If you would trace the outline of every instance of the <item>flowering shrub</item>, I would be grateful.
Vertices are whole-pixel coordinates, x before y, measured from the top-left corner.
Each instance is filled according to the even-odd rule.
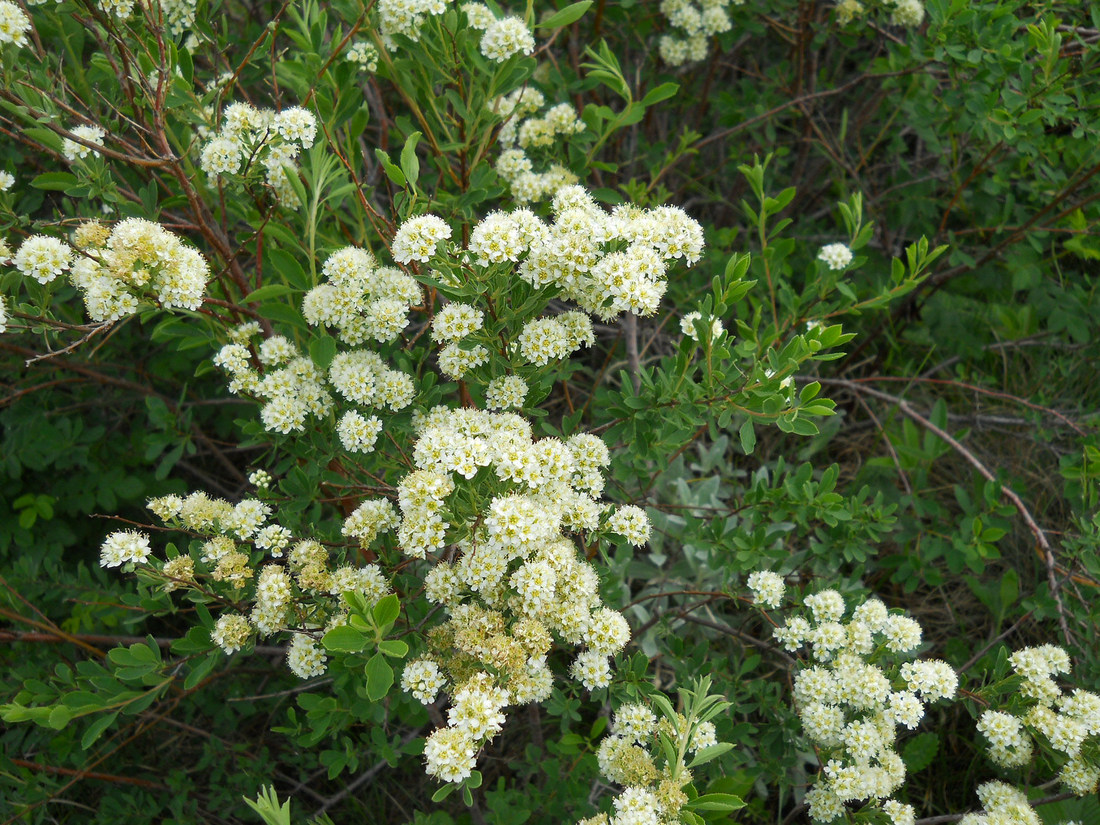
[[[971,386],[960,354],[931,364],[985,313],[1001,324],[975,350],[1007,358],[1005,339],[1044,343],[1047,332],[1066,330],[1066,357],[1086,364],[1093,293],[1074,284],[1070,265],[1096,257],[1090,174],[1003,155],[1048,152],[1087,171],[1094,140],[1090,89],[1077,72],[1097,51],[1091,29],[1023,6],[964,9],[899,0],[816,7],[708,2],[494,4],[388,0],[362,5],[91,1],[0,3],[0,106],[10,144],[0,162],[0,347],[16,376],[1,405],[0,612],[12,650],[0,713],[7,726],[0,783],[16,817],[44,822],[90,810],[103,821],[291,820],[280,793],[316,815],[403,822],[578,822],[593,825],[939,821],[1036,823],[1048,803],[1087,822],[1100,774],[1100,698],[1093,692],[1097,523],[1095,422],[991,383],[1012,371],[998,367]],[[994,471],[933,390],[1019,403],[1062,461],[1062,507],[1039,519],[1015,477]],[[978,125],[948,153],[935,140],[957,128],[929,103],[949,91]],[[1014,288],[1034,288],[1032,315],[999,300],[986,264],[1004,259]],[[1082,409],[1096,400],[1069,360],[1059,366]],[[1020,426],[1020,419],[978,411],[974,426]],[[875,78],[866,101],[846,93]],[[1016,180],[1033,165],[1042,182]]]

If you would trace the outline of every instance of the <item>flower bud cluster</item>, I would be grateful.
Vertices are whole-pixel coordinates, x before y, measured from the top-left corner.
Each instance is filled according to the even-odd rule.
[[[352,44],[344,54],[345,59],[349,62],[357,65],[362,72],[372,73],[377,72],[379,56],[377,48],[371,43],[365,40],[360,40]]]
[[[253,161],[258,161],[266,171],[266,179],[280,202],[292,208],[299,206],[298,197],[287,176],[298,174],[295,160],[302,150],[311,148],[317,135],[317,118],[309,111],[300,107],[287,108],[277,112],[270,109],[257,109],[246,103],[233,103],[223,110],[220,130],[203,146],[200,161],[201,169],[213,178],[223,175],[247,173],[248,168],[242,169],[242,163],[250,167]]]
[[[390,593],[390,585],[377,563],[358,566],[339,563],[321,543],[312,539],[296,540],[289,529],[268,521],[273,507],[259,499],[244,499],[235,504],[199,491],[185,497],[170,495],[149,500],[148,508],[168,526],[186,529],[203,537],[195,555],[179,555],[164,561],[161,571],[167,591],[199,586],[223,590],[234,602],[252,602],[247,614],[224,612],[211,631],[211,640],[229,654],[254,641],[257,636],[270,636],[281,631],[294,632],[287,654],[288,668],[303,679],[324,673],[326,658],[318,640],[325,630],[344,623],[345,615],[341,595],[354,591],[372,604]],[[100,565],[113,568],[127,562],[150,564],[149,536],[133,531],[114,533],[103,543]]]
[[[998,765],[1009,768],[1022,767],[1031,762],[1037,741],[1043,743],[1066,759],[1059,777],[1068,790],[1078,795],[1096,792],[1100,778],[1100,761],[1085,754],[1097,750],[1083,747],[1089,739],[1100,746],[1100,694],[1078,689],[1069,694],[1063,692],[1054,680],[1053,676],[1069,674],[1071,667],[1069,656],[1063,648],[1049,644],[1017,650],[1008,658],[1013,670],[1022,680],[1017,694],[1023,700],[1014,713],[992,709],[984,711],[976,726],[989,744],[987,755]]]
[[[208,264],[200,253],[157,223],[137,218],[130,218],[119,222],[111,231],[96,221],[85,223],[74,232],[74,243],[80,254],[74,255],[70,268],[70,280],[81,292],[88,316],[96,321],[116,320],[135,313],[142,297],[154,297],[163,307],[196,310],[201,306],[206,286],[211,276]]]
[[[693,779],[684,759],[718,744],[714,725],[711,721],[689,720],[682,714],[663,710],[660,718],[644,703],[631,703],[620,707],[614,714],[610,732],[601,742],[597,755],[600,772],[609,782],[622,786],[623,790],[612,800],[613,814],[602,813],[582,821],[577,825],[671,825],[681,822],[681,809],[690,800],[683,789]],[[675,754],[675,761],[669,762],[669,754]],[[671,747],[662,746],[662,740]]]
[[[526,87],[493,100],[489,108],[495,114],[506,119],[497,137],[503,150],[494,167],[499,175],[507,181],[517,202],[524,203],[539,201],[552,196],[562,187],[577,184],[577,176],[560,164],[551,164],[542,172],[534,172],[534,162],[527,152],[536,153],[553,148],[559,139],[579,134],[586,128],[570,103],[560,103],[549,108],[540,116],[534,116],[545,104],[545,97],[535,89]]]
[[[727,10],[730,5],[741,5],[745,0],[710,0],[662,0],[660,10],[676,33],[663,35],[659,42],[660,58],[670,66],[679,66],[689,62],[699,62],[706,58],[709,37],[731,30],[732,23]]]
[[[953,668],[939,660],[897,661],[897,655],[915,652],[921,642],[921,626],[908,616],[889,612],[881,601],[871,598],[855,608],[849,621],[842,621],[847,610],[843,596],[835,590],[826,590],[803,598],[809,616],[792,616],[774,634],[787,650],[796,651],[806,644],[817,663],[799,670],[794,681],[794,700],[806,734],[822,750],[827,761],[813,788],[805,795],[811,818],[827,823],[845,814],[845,805],[865,800],[887,813],[895,825],[912,824],[914,813],[912,807],[889,797],[905,783],[905,766],[895,747],[898,726],[915,729],[924,716],[926,703],[955,696],[958,680]],[[777,601],[781,597],[774,581],[760,577],[752,585],[758,601]]]

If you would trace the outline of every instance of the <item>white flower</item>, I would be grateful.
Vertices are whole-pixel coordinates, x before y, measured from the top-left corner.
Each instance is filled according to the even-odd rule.
[[[406,265],[414,260],[426,263],[435,253],[438,243],[451,237],[452,232],[449,226],[438,216],[428,214],[408,219],[403,223],[394,238],[391,250],[395,261]]]
[[[0,171],[0,191],[8,191],[15,184],[15,178],[11,173],[4,171]]]
[[[435,662],[429,659],[417,659],[407,664],[402,674],[401,685],[403,690],[413,695],[417,700],[426,705],[434,703],[439,692],[446,683],[446,679],[442,675],[438,666]]]
[[[305,679],[325,674],[327,657],[316,641],[305,634],[295,633],[287,651],[287,661],[289,669],[300,678]]]
[[[378,436],[382,428],[382,422],[377,416],[364,416],[356,411],[348,411],[340,420],[337,427],[337,432],[342,444],[347,451],[363,453],[372,451]]]
[[[853,258],[852,252],[845,244],[839,243],[834,243],[824,246],[819,252],[818,259],[824,262],[832,270],[841,270],[850,264]]]
[[[895,6],[890,19],[891,24],[910,28],[918,26],[924,18],[925,10],[920,0],[894,0]]]
[[[0,43],[12,43],[19,48],[27,44],[26,32],[31,29],[31,21],[24,11],[15,3],[8,0],[0,0]]]
[[[702,314],[696,310],[685,315],[680,322],[680,327],[683,334],[693,340],[698,340],[698,336],[695,328],[695,322],[702,319]],[[723,334],[724,330],[723,326],[720,320],[716,319],[711,319],[711,339],[717,339]]]
[[[756,571],[749,575],[747,582],[749,588],[753,593],[753,602],[773,609],[781,606],[785,591],[785,584],[782,577],[771,571]]]
[[[252,627],[245,617],[233,614],[223,614],[219,618],[210,634],[211,640],[229,654],[241,649],[251,636]]]
[[[460,782],[470,776],[475,764],[477,745],[462,729],[445,727],[436,730],[425,740],[424,753],[427,773],[446,782]]]
[[[631,544],[635,546],[642,546],[648,539],[651,531],[650,520],[642,508],[631,505],[623,505],[608,519],[608,529],[624,537]]]
[[[142,563],[146,561],[151,553],[149,545],[149,535],[136,531],[120,531],[112,534],[105,540],[101,548],[100,565],[109,568],[117,567],[126,562]]]
[[[529,390],[527,383],[518,376],[510,375],[496,378],[489,382],[486,391],[486,406],[491,409],[498,409],[521,408]]]
[[[315,116],[307,110],[300,107],[293,107],[279,112],[274,118],[273,127],[285,140],[299,143],[304,149],[308,149],[313,145],[317,131],[317,125]]]
[[[103,147],[103,139],[106,133],[103,129],[97,126],[88,126],[83,125],[74,127],[71,131],[73,135],[90,143]],[[70,162],[87,157],[92,150],[88,146],[66,137],[62,144],[62,152],[65,158]]]
[[[33,278],[43,285],[52,281],[65,270],[69,268],[73,258],[73,251],[67,244],[55,238],[42,235],[34,235],[23,241],[13,260],[15,266],[23,274]]]

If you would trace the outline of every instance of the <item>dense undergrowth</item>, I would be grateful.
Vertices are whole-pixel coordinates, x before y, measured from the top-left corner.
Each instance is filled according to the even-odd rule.
[[[0,349],[0,651],[0,822],[249,822],[524,823],[877,822],[1100,823],[1100,677],[1098,361],[1100,14],[1076,2],[919,0],[470,4],[442,2],[1,2]]]

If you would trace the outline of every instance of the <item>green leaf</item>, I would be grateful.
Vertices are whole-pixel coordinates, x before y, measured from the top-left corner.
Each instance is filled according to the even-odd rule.
[[[323,370],[327,369],[331,364],[335,356],[337,347],[336,340],[328,335],[316,338],[310,343],[309,350],[311,359],[317,367]]]
[[[108,715],[99,718],[94,721],[85,732],[81,740],[81,745],[82,749],[87,750],[114,722],[118,715],[117,711]]]
[[[409,184],[415,185],[419,175],[419,160],[416,154],[416,146],[421,136],[421,132],[417,131],[409,135],[402,149],[400,157],[401,169],[405,177]]]
[[[330,652],[359,652],[366,646],[367,640],[363,634],[346,625],[339,625],[326,633],[322,639],[322,645]]]
[[[574,3],[559,11],[544,21],[536,25],[536,28],[543,29],[554,29],[569,25],[575,22],[583,16],[592,4],[592,0],[583,0],[580,2]]]
[[[395,622],[400,614],[400,605],[399,600],[396,594],[389,594],[378,602],[374,607],[372,613],[376,625],[381,628],[391,625]]]
[[[77,178],[73,174],[66,172],[49,172],[38,175],[31,182],[31,186],[35,188],[52,191],[64,191],[78,182]]]
[[[718,757],[732,749],[733,745],[728,742],[721,742],[714,745],[706,747],[698,751],[693,759],[687,767],[690,768],[706,763]]]
[[[397,658],[404,658],[407,654],[409,649],[408,644],[400,640],[384,640],[378,643],[378,650],[387,656]]]
[[[732,794],[719,793],[703,794],[685,805],[689,809],[708,811],[727,812],[737,810],[747,805],[740,797]]]
[[[668,82],[660,85],[651,90],[643,97],[642,106],[647,107],[672,97],[679,91],[679,84]]]
[[[303,330],[308,330],[308,326],[299,311],[292,307],[281,303],[266,303],[258,307],[257,311],[261,316],[270,320],[282,322]]]
[[[367,663],[364,670],[366,678],[366,690],[368,698],[372,701],[377,701],[385,697],[394,681],[394,671],[385,659],[382,653],[376,653]]]
[[[483,778],[480,772],[481,771],[473,770],[465,782],[465,786],[472,789],[476,789],[482,785]]]
[[[929,766],[936,756],[939,746],[939,738],[936,733],[926,732],[915,736],[906,743],[902,752],[902,758],[909,772],[917,772]]]
[[[188,674],[184,681],[184,690],[190,690],[200,684],[212,671],[220,659],[220,654],[214,653],[209,655],[193,667]]]
[[[440,802],[445,799],[455,790],[457,786],[453,784],[446,784],[440,788],[432,795],[431,800],[433,802]]]
[[[752,419],[748,418],[742,425],[739,430],[739,437],[742,448],[746,455],[751,455],[756,445],[756,439]]]
[[[56,730],[60,730],[66,727],[71,720],[73,715],[70,709],[61,704],[52,709],[48,718],[48,726]]]
[[[389,179],[398,186],[404,187],[406,183],[405,177],[400,168],[393,163],[385,152],[380,148],[375,149],[376,158],[383,167]]]

